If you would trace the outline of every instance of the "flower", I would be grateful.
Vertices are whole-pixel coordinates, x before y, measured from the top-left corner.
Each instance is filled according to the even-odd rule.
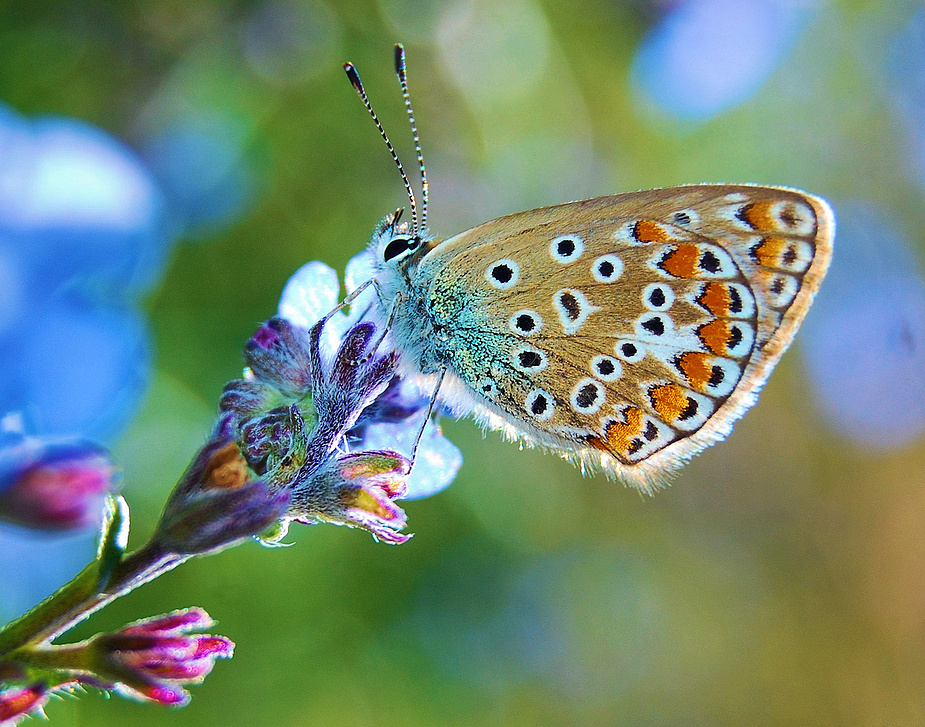
[[[26,430],[40,436],[77,436],[101,440],[120,432],[146,387],[149,352],[145,320],[135,308],[135,300],[160,275],[170,244],[161,195],[150,174],[133,152],[116,139],[82,122],[64,118],[26,119],[0,105],[0,357],[5,375],[0,383],[0,414],[22,411]]]
[[[901,128],[906,132],[899,142],[904,150],[903,161],[911,166],[920,186],[925,187],[925,61],[925,8],[919,6],[898,29],[885,46],[885,85]]]
[[[49,469],[32,475],[25,491],[54,490],[54,499],[41,504],[62,507],[69,497],[77,510],[57,515],[76,527],[84,513],[92,521],[94,491],[105,486],[108,463],[92,461],[100,449],[86,440],[106,442],[123,429],[147,386],[150,354],[147,325],[137,301],[160,275],[172,241],[161,193],[148,170],[131,149],[110,135],[78,120],[56,117],[28,119],[0,103],[0,362],[4,375],[0,381],[0,429],[9,430],[5,423],[17,419],[19,430],[59,449],[65,441],[88,453],[76,469],[65,473],[59,459],[54,475]],[[13,616],[40,600],[84,566],[95,550],[96,528],[41,537],[11,527],[0,527],[0,621]],[[19,502],[16,515],[19,525],[39,524],[47,531],[50,511],[31,519],[23,517],[25,503]],[[2,453],[0,459],[15,461],[19,453]],[[41,500],[33,498],[27,509],[39,507]],[[15,493],[7,479],[7,493]]]
[[[427,424],[421,434],[421,428],[432,392],[423,392],[415,385],[399,376],[394,376],[386,389],[364,411],[348,434],[348,441],[354,449],[382,450],[391,449],[410,455],[416,438],[421,435],[412,469],[406,480],[407,490],[402,499],[416,499],[430,496],[442,490],[452,482],[463,460],[458,449],[444,437],[440,428],[435,422]],[[337,275],[332,269],[319,262],[310,262],[298,270],[287,283],[280,302],[279,316],[301,327],[311,326],[338,305],[339,285]],[[323,355],[329,358],[347,329],[364,318],[378,304],[371,286],[354,300],[348,313],[337,312],[330,316],[319,339]],[[370,254],[364,251],[352,259],[347,265],[346,286],[348,295],[374,276],[373,263]],[[387,331],[378,349],[390,352],[393,348],[390,335]]]
[[[273,525],[285,513],[289,500],[289,492],[279,489],[271,490],[263,481],[252,478],[246,462],[233,438],[232,418],[227,416],[220,420],[212,439],[199,452],[171,495],[157,527],[155,542],[163,551],[183,556],[213,553],[235,544],[246,538],[258,535]]]
[[[809,375],[824,413],[835,429],[851,440],[869,448],[885,450],[903,446],[925,433],[925,283],[912,249],[885,211],[862,204],[842,205],[839,220],[839,251],[803,326],[802,345]]]
[[[49,692],[43,684],[37,683],[26,686],[3,689],[0,693],[0,725],[14,725],[29,715],[42,715],[42,707],[47,700]]]
[[[194,607],[134,622],[114,632],[101,633],[83,642],[58,646],[53,645],[29,647],[20,651],[17,658],[33,667],[39,667],[59,680],[51,691],[64,693],[78,685],[88,685],[142,701],[150,701],[172,706],[184,706],[191,698],[185,687],[202,682],[211,671],[217,658],[232,658],[234,643],[222,636],[190,632],[208,629],[215,624],[204,610]],[[31,706],[24,706],[30,695],[27,690],[10,691],[11,702],[32,710],[42,694],[34,687]],[[4,695],[0,695],[0,711],[3,707]]]
[[[752,0],[746,3],[735,0],[690,0],[672,7],[640,44],[632,69],[634,83],[639,93],[666,115],[684,121],[704,121],[748,99],[763,85],[793,45],[810,18],[815,1],[793,3],[786,0]]]
[[[280,315],[261,326],[245,347],[245,376],[227,384],[218,408],[238,433],[238,443],[248,466],[273,490],[291,493],[289,509],[269,543],[283,538],[291,521],[306,523],[326,522],[367,529],[376,539],[396,545],[411,537],[400,532],[406,524],[405,514],[393,501],[408,496],[422,497],[440,490],[452,481],[462,459],[457,449],[444,438],[436,424],[421,429],[431,400],[395,373],[396,357],[387,330],[377,334],[377,325],[363,318],[372,308],[371,290],[361,292],[353,301],[348,315],[336,309],[339,287],[335,271],[316,261],[305,266],[288,282],[280,304]],[[363,253],[348,264],[347,286],[350,293],[372,275],[369,255]],[[416,464],[395,449],[413,452],[420,437]]]
[[[96,444],[79,441],[55,441],[24,437],[20,444],[0,450],[0,519],[22,526],[42,530],[72,530],[98,525],[106,494],[114,490],[118,480],[118,470],[107,452]]]
[[[308,524],[324,522],[366,529],[378,540],[391,544],[402,544],[412,536],[398,532],[406,526],[406,514],[393,501],[404,495],[407,487],[405,479],[411,467],[410,461],[397,453],[365,451],[360,453],[343,455],[328,460],[320,471],[294,491],[292,512],[298,515],[293,519]]]
[[[363,528],[384,542],[403,543],[408,537],[397,532],[406,524],[404,513],[391,502],[406,491],[404,479],[411,467],[407,459],[392,451],[365,451],[351,455],[340,450],[342,444],[363,413],[388,386],[394,375],[394,354],[377,356],[369,348],[377,333],[373,323],[359,323],[346,331],[331,361],[324,360],[321,342],[327,323],[323,319],[306,331],[281,318],[273,318],[260,327],[245,347],[246,377],[227,384],[219,406],[230,428],[236,432],[244,459],[273,492],[288,493],[290,503],[276,534],[267,540],[275,543],[286,533],[290,521],[309,523],[327,522]]]

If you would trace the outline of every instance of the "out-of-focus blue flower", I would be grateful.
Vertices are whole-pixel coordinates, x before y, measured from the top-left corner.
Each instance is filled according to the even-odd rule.
[[[424,420],[430,394],[421,391],[411,383],[396,376],[389,388],[367,410],[348,435],[348,441],[353,449],[376,450],[396,450],[410,455],[414,440]],[[321,262],[310,262],[294,274],[285,287],[279,306],[280,316],[299,326],[309,327],[337,306],[340,292],[337,274]],[[407,478],[407,491],[402,497],[412,499],[430,496],[448,486],[461,466],[462,456],[458,449],[443,436],[438,425],[428,422],[422,437],[411,473]],[[364,317],[375,303],[373,288],[369,287],[352,302],[348,313],[338,312],[326,323],[321,342],[323,354],[331,358],[343,334]],[[373,276],[372,257],[364,251],[348,263],[345,281],[348,295]],[[391,337],[387,334],[380,347],[380,351],[392,350]]]
[[[0,415],[20,411],[29,434],[107,438],[121,429],[143,393],[148,365],[147,335],[142,318],[130,307],[133,299],[153,282],[162,269],[169,246],[162,197],[151,175],[132,151],[109,135],[75,120],[54,118],[30,122],[6,108],[0,108],[0,283],[0,359],[5,373],[0,388]]]
[[[0,411],[21,411],[26,419],[29,431],[51,436],[85,436],[104,441],[117,434],[128,422],[147,386],[150,355],[147,326],[142,314],[132,306],[124,304],[100,305],[78,295],[61,295],[33,308],[27,321],[6,340],[0,335],[4,348],[0,356],[6,377],[0,382]]]
[[[816,2],[812,0],[689,0],[676,5],[650,32],[639,47],[632,69],[632,79],[637,90],[667,116],[690,121],[706,120],[746,100],[766,81],[797,38]]]
[[[0,259],[17,262],[21,280],[31,292],[29,303],[52,297],[60,288],[78,289],[89,293],[122,296],[143,291],[160,275],[171,242],[164,221],[163,197],[150,174],[133,151],[111,136],[82,122],[65,118],[41,118],[30,122],[6,107],[0,107]]]
[[[195,237],[213,233],[227,226],[247,210],[254,197],[256,179],[245,155],[246,131],[243,124],[219,113],[189,113],[174,118],[149,137],[143,148],[143,154],[166,194],[173,222],[187,235]]]
[[[0,386],[0,415],[5,431],[0,449],[11,446],[8,423],[15,419],[19,433],[45,441],[108,439],[123,429],[145,390],[149,366],[148,332],[136,302],[161,274],[172,241],[162,193],[148,169],[131,149],[105,132],[70,118],[27,119],[5,106],[0,106],[0,364],[4,373]],[[79,570],[94,553],[95,527],[60,538],[41,537],[8,525],[0,531],[0,619],[13,616],[38,601]],[[51,507],[73,495],[76,502],[88,478],[72,477],[73,493],[59,490],[44,503]],[[64,486],[61,469],[30,480],[31,492],[39,484]],[[44,522],[17,517],[20,524],[51,528],[58,517],[47,513]],[[87,516],[72,521],[99,522],[86,511]]]
[[[917,259],[900,233],[882,212],[864,206],[842,207],[839,217],[838,248],[825,281],[805,322],[801,339],[809,373],[826,415],[836,429],[860,444],[878,448],[898,447],[925,433],[925,286]]]

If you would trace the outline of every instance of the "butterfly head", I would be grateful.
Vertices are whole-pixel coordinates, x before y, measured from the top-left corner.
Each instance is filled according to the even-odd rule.
[[[415,232],[413,225],[406,222],[401,222],[403,209],[399,208],[396,212],[386,216],[378,225],[370,243],[370,249],[376,262],[377,270],[406,270],[414,256],[422,247],[424,240],[419,232]]]

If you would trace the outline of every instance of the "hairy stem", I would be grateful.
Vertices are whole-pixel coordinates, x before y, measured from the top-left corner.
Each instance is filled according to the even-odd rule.
[[[122,559],[115,568],[107,583],[100,589],[97,563],[91,563],[72,580],[21,617],[0,628],[0,661],[20,647],[50,642],[112,601],[183,563],[191,556],[165,552],[154,540],[146,545]]]

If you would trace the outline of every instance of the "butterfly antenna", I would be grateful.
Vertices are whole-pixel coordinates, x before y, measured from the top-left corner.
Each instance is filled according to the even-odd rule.
[[[411,127],[420,174],[422,187],[421,230],[426,230],[427,222],[427,212],[429,192],[429,187],[426,174],[426,169],[408,87],[405,57],[405,51],[402,44],[395,44],[395,71],[398,77]]]
[[[372,107],[357,71],[351,62],[346,62],[343,67],[350,81],[373,120],[380,134],[384,140],[404,183],[410,202],[412,217],[412,228],[415,235],[418,231],[417,205],[413,190],[403,166],[379,119]]]

